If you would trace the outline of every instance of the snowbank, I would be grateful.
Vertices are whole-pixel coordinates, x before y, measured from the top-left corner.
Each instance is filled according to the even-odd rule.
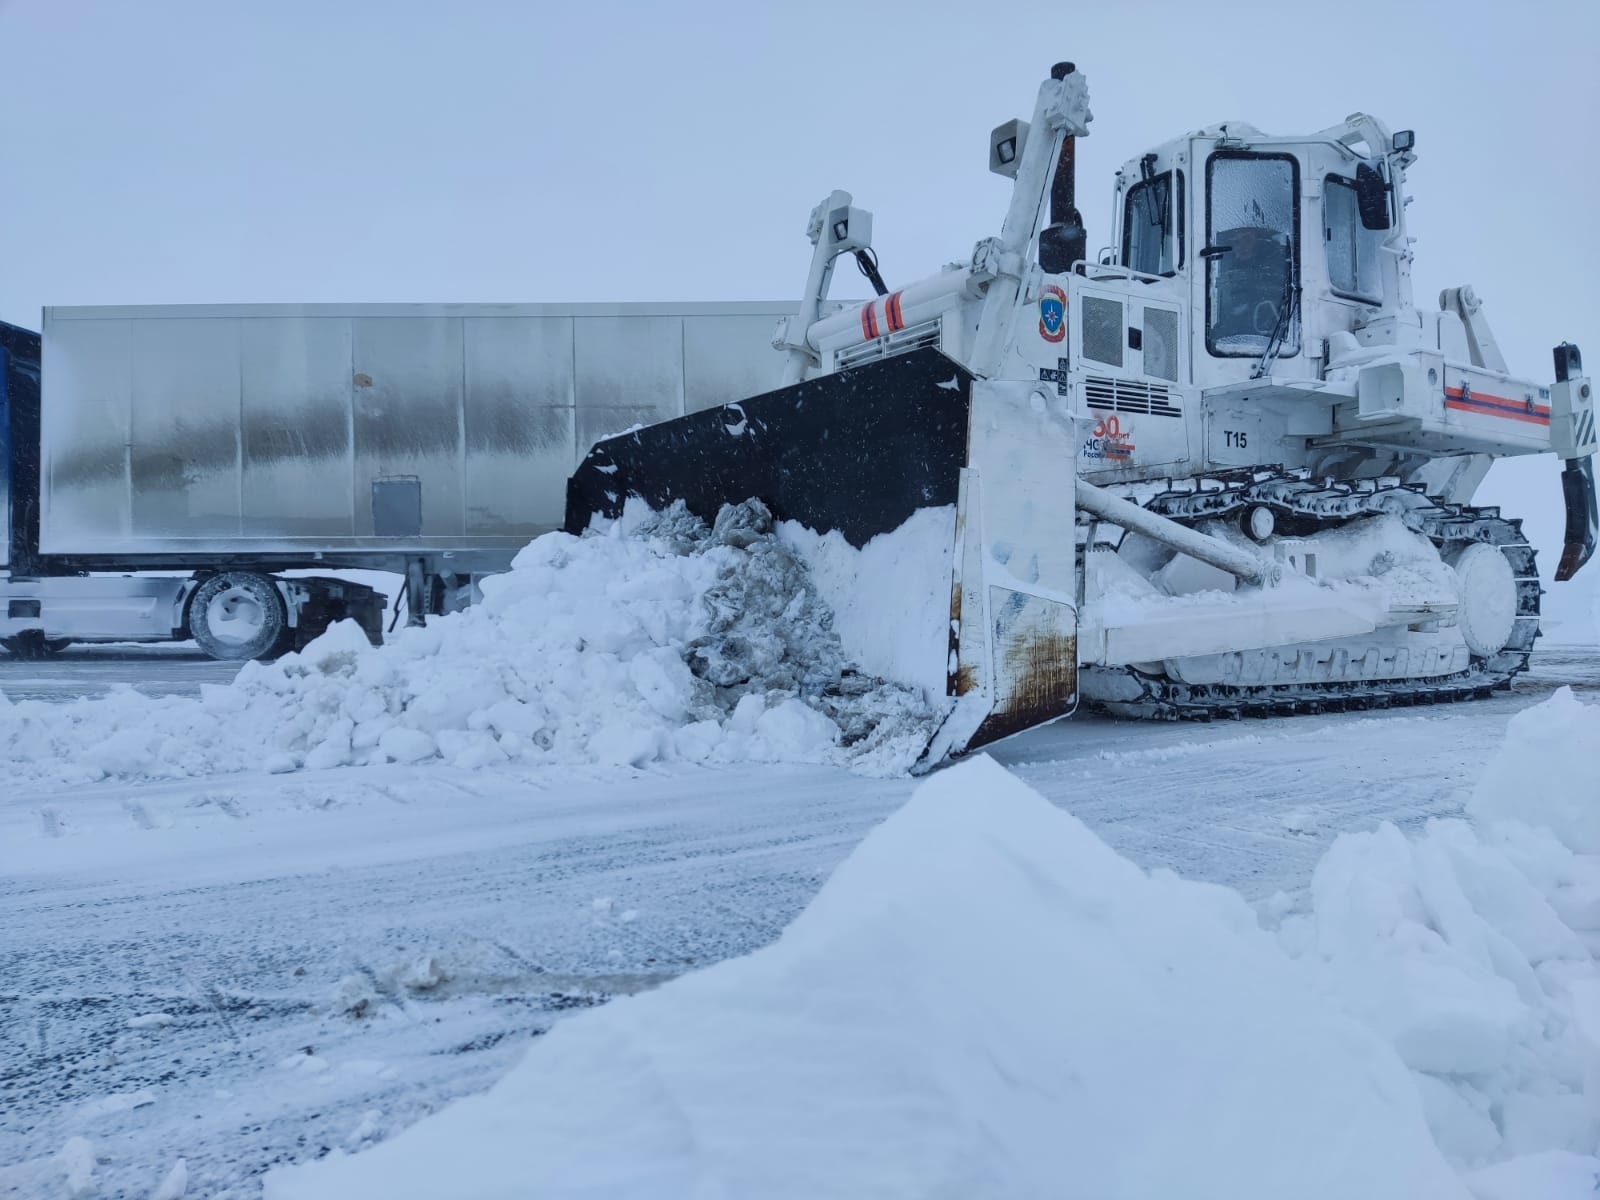
[[[405,1197],[943,1196],[1248,1197],[1467,1197],[1432,1144],[1414,1086],[1390,1049],[1311,988],[1235,893],[1139,870],[986,758],[939,774],[863,843],[774,946],[559,1023],[501,1083],[354,1157],[336,1156],[267,1176],[266,1200],[326,1200],[358,1195]]]
[[[777,761],[842,763],[878,775],[905,770],[925,745],[941,711],[916,690],[854,674],[831,626],[833,617],[758,503],[726,508],[713,531],[681,511],[639,518],[582,539],[555,532],[529,544],[506,574],[483,581],[484,604],[403,632],[376,650],[351,622],[337,626],[300,653],[271,664],[247,664],[232,685],[206,688],[202,697],[152,700],[130,691],[64,705],[0,700],[0,769],[13,779],[71,782],[442,759],[455,765]]]
[[[1574,852],[1600,855],[1600,705],[1583,705],[1569,688],[1561,688],[1549,701],[1525,710],[1510,721],[1504,746],[1486,773],[1469,806],[1469,814],[1480,822],[1515,820],[1547,828]]]
[[[1587,852],[1600,795],[1591,769],[1600,711],[1565,691],[1516,717],[1462,820],[1433,821],[1414,839],[1389,826],[1337,839],[1314,873],[1307,908],[1267,934],[1236,893],[1138,869],[985,758],[939,774],[865,841],[774,946],[561,1023],[492,1091],[457,1104],[358,1157],[336,1156],[268,1176],[266,1200],[316,1200],[353,1195],[482,1197],[1080,1195],[1114,1197],[1473,1197],[1478,1200],[1577,1200],[1600,1191],[1600,857]]]
[[[1433,821],[1412,840],[1391,825],[1338,839],[1314,872],[1310,912],[1284,920],[1279,936],[1324,991],[1387,1040],[1414,1074],[1438,1147],[1461,1169],[1486,1168],[1471,1178],[1481,1196],[1592,1195],[1600,1167],[1600,1030],[1600,858],[1600,789],[1594,754],[1600,743],[1600,706],[1583,705],[1567,690],[1511,719],[1505,743],[1466,808],[1472,820]],[[1586,1180],[1575,1192],[1537,1190],[1533,1181],[1572,1176]]]

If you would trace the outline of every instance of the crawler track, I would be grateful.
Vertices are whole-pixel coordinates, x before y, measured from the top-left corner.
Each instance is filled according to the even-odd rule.
[[[1270,686],[1189,684],[1130,668],[1084,668],[1081,684],[1086,705],[1119,715],[1161,719],[1212,719],[1385,708],[1481,698],[1507,686],[1525,667],[1538,632],[1540,587],[1533,549],[1522,533],[1520,520],[1501,518],[1498,508],[1455,505],[1427,497],[1421,488],[1390,479],[1337,482],[1313,480],[1304,472],[1260,470],[1175,482],[1141,499],[1146,508],[1186,524],[1235,517],[1255,505],[1269,507],[1281,528],[1305,535],[1366,516],[1394,514],[1442,550],[1475,541],[1497,546],[1511,564],[1517,587],[1517,616],[1509,643],[1493,656],[1473,656],[1468,670],[1444,676],[1342,682],[1313,680]]]

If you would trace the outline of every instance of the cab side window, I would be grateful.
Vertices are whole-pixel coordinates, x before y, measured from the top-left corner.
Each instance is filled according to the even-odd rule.
[[[1128,192],[1125,198],[1121,262],[1125,266],[1148,275],[1174,275],[1183,265],[1183,189],[1181,172],[1168,171],[1135,185]]]
[[[1323,220],[1330,284],[1335,294],[1372,303],[1381,303],[1383,298],[1382,279],[1379,265],[1385,231],[1365,229],[1360,218],[1354,180],[1330,174],[1324,181]]]

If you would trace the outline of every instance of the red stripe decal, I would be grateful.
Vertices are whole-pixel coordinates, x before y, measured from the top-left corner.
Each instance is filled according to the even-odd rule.
[[[869,302],[863,308],[860,315],[863,337],[867,340],[873,340],[876,336],[875,328],[876,324],[873,312],[873,303]]]
[[[1548,427],[1551,410],[1546,406],[1533,405],[1501,397],[1473,392],[1458,387],[1445,389],[1445,406],[1449,409],[1522,421]]]
[[[900,303],[901,293],[897,291],[891,294],[886,301],[886,314],[890,332],[898,331],[904,327],[904,323]]]

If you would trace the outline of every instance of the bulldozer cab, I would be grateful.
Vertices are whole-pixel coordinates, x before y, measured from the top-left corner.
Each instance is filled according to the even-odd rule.
[[[1321,339],[1370,321],[1374,307],[1392,311],[1410,302],[1408,282],[1395,249],[1405,245],[1393,194],[1397,179],[1386,130],[1370,118],[1358,116],[1339,126],[1302,138],[1274,138],[1240,122],[1214,126],[1168,144],[1129,162],[1119,175],[1116,237],[1104,268],[1123,268],[1134,291],[1160,277],[1174,281],[1183,295],[1192,351],[1183,382],[1206,388],[1272,375],[1296,378],[1315,376]]]

